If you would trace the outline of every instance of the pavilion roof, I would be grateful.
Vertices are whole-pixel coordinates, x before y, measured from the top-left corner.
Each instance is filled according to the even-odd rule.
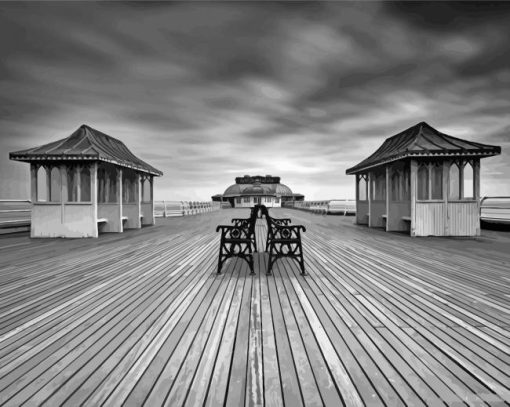
[[[163,173],[137,157],[129,150],[123,142],[86,125],[82,125],[72,134],[68,137],[63,139],[40,146],[20,151],[10,153],[10,159],[14,160],[27,162],[36,161],[58,161],[81,160],[94,160],[108,162],[124,167],[131,168],[143,172],[158,176],[162,175]]]
[[[472,157],[493,156],[501,153],[501,147],[483,144],[453,137],[440,132],[425,122],[421,122],[385,140],[383,144],[370,156],[355,166],[346,170],[346,174],[350,175],[365,171],[371,168],[390,162],[395,161],[409,157]]]

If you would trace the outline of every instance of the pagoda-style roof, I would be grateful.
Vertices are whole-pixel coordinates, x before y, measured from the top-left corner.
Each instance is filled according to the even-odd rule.
[[[36,161],[58,161],[81,160],[94,160],[112,163],[120,166],[134,169],[143,172],[158,176],[163,175],[163,173],[137,157],[129,150],[123,142],[86,125],[82,125],[72,134],[67,138],[29,149],[10,153],[10,159],[14,160],[27,162]]]
[[[440,132],[423,121],[414,126],[385,140],[383,144],[370,156],[355,166],[346,170],[346,174],[350,175],[365,171],[371,168],[390,162],[410,157],[472,157],[493,156],[501,153],[501,147],[483,144],[465,140],[450,136]]]

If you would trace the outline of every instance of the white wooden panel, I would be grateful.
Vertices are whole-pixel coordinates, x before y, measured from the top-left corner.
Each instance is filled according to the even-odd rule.
[[[369,209],[368,201],[357,201],[356,204],[356,223],[359,224],[368,224],[368,216],[367,216]]]
[[[445,222],[445,205],[441,202],[416,202],[415,223],[415,230],[416,236],[444,236]]]
[[[475,236],[477,231],[478,217],[479,215],[477,201],[471,202],[452,202],[448,203],[448,216],[449,234],[452,236]]]

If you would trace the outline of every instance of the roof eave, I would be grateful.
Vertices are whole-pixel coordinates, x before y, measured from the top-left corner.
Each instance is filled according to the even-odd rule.
[[[360,167],[352,167],[346,170],[346,175],[354,175],[392,162],[411,157],[482,157],[488,157],[497,155],[501,153],[501,149],[497,146],[495,149],[487,151],[461,151],[457,152],[449,151],[443,151],[431,153],[432,152],[407,152],[379,161]]]
[[[131,164],[108,158],[95,156],[95,155],[56,155],[35,155],[29,154],[9,153],[9,159],[23,162],[42,161],[101,161],[115,164],[119,166],[136,170],[156,176],[163,176],[162,172],[156,169],[152,170]]]

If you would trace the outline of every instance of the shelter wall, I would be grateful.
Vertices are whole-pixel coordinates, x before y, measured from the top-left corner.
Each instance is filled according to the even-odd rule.
[[[97,237],[97,225],[95,221],[95,213],[94,206],[89,203],[76,203],[63,205],[60,203],[34,203],[32,209],[31,232],[31,237],[67,237],[71,238],[92,237]]]
[[[140,228],[141,226],[140,216],[139,211],[139,207],[137,203],[124,203],[122,206],[122,215],[128,218],[124,223],[124,228],[128,229],[131,228]]]
[[[365,200],[363,201],[356,200],[356,222],[357,224],[361,224],[368,225],[368,214],[369,208],[368,201]]]
[[[373,227],[383,227],[385,226],[385,222],[382,216],[382,215],[386,214],[386,202],[384,201],[373,201],[371,202],[370,213],[370,226]]]
[[[402,217],[411,217],[411,205],[410,201],[403,201],[401,202],[391,202],[388,209],[387,214],[387,231],[410,231],[410,223],[402,219]]]
[[[107,222],[100,225],[101,231],[104,232],[122,232],[121,212],[121,208],[119,204],[113,203],[99,203],[98,206],[98,218],[103,218],[107,219]]]
[[[480,234],[479,206],[477,201],[472,201],[468,202],[449,202],[447,205],[448,215],[447,219],[448,225],[448,233],[452,236],[476,236]]]
[[[141,215],[143,216],[142,221],[142,225],[153,225],[154,223],[153,208],[153,203],[151,202],[142,202],[141,205]]]
[[[414,227],[416,236],[445,236],[445,230],[446,208],[444,202],[416,202],[415,212]]]

